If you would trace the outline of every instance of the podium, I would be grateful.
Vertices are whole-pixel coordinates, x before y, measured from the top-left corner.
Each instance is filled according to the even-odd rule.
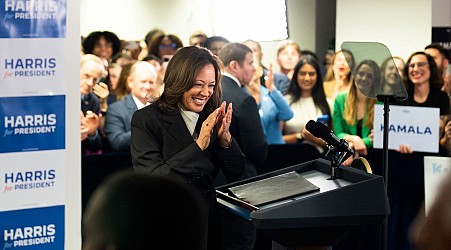
[[[379,224],[386,220],[390,212],[384,182],[381,176],[373,175],[353,168],[341,166],[338,170],[338,179],[331,180],[331,166],[329,161],[322,159],[307,162],[222,186],[216,189],[217,200],[221,207],[240,216],[245,219],[252,221],[256,228],[260,229],[266,236],[282,246],[288,247],[311,246],[329,246],[337,244],[353,226],[371,224]],[[249,203],[235,197],[230,192],[230,188],[247,184],[288,173],[294,171],[319,188],[319,190],[277,200],[258,206]]]

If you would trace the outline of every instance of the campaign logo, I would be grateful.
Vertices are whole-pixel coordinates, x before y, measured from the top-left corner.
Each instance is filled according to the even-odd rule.
[[[2,67],[4,71],[1,74],[3,79],[12,78],[17,78],[40,77],[44,77],[55,76],[57,66],[57,62],[56,58],[4,58]]]
[[[407,134],[426,135],[432,135],[432,129],[428,126],[420,126],[401,124],[390,124],[388,128],[389,133],[396,133]],[[380,131],[384,131],[384,127],[382,123],[380,126]]]
[[[62,38],[66,37],[66,0],[0,0],[0,18],[3,22],[0,22],[0,38]]]
[[[54,207],[40,208],[12,211],[4,212],[0,212],[0,220],[2,223],[0,226],[0,249],[6,250],[9,249],[64,249],[64,206],[56,206]]]
[[[21,190],[25,190],[46,189],[55,187],[56,179],[56,169],[50,169],[48,170],[21,171],[5,172],[2,180],[4,186],[2,189],[2,193],[12,192]]]
[[[36,96],[34,97],[18,97],[0,98],[0,153],[61,149],[65,148],[65,96]]]

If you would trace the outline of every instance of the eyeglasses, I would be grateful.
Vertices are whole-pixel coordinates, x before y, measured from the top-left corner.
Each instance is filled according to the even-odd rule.
[[[176,43],[173,43],[169,44],[163,44],[159,45],[159,49],[166,49],[170,48],[171,49],[175,49],[177,47]]]
[[[409,68],[414,69],[416,65],[417,66],[420,68],[425,66],[428,65],[428,62],[420,62],[416,63],[410,63],[407,65]]]

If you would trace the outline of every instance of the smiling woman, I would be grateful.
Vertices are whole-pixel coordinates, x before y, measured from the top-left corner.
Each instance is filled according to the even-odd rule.
[[[220,103],[221,95],[221,88],[220,81],[221,75],[217,57],[213,56],[207,49],[192,46],[182,48],[176,52],[168,64],[165,76],[165,88],[160,98],[152,104],[135,112],[132,121],[131,154],[135,171],[167,176],[176,176],[181,177],[196,188],[204,199],[206,209],[208,213],[203,214],[204,218],[208,218],[208,249],[219,249],[221,245],[219,238],[219,221],[216,209],[216,199],[213,186],[213,182],[220,169],[230,180],[235,180],[240,177],[244,169],[245,159],[236,141],[232,139],[229,129],[232,117],[232,103],[226,109],[226,102]]]

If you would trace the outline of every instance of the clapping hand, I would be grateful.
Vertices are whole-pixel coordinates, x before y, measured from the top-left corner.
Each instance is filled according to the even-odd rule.
[[[208,116],[206,120],[202,124],[199,136],[196,142],[201,149],[201,150],[205,150],[208,146],[210,142],[214,127],[218,124],[218,137],[220,140],[221,145],[226,146],[230,145],[232,137],[229,131],[230,124],[232,116],[232,104],[230,104],[226,111],[226,102],[224,101],[219,108],[218,108]]]
[[[84,115],[82,111],[80,111],[81,130],[81,141],[85,140],[89,135],[94,135],[100,123],[100,117],[96,114],[89,110],[88,112],[87,110],[86,116]]]

